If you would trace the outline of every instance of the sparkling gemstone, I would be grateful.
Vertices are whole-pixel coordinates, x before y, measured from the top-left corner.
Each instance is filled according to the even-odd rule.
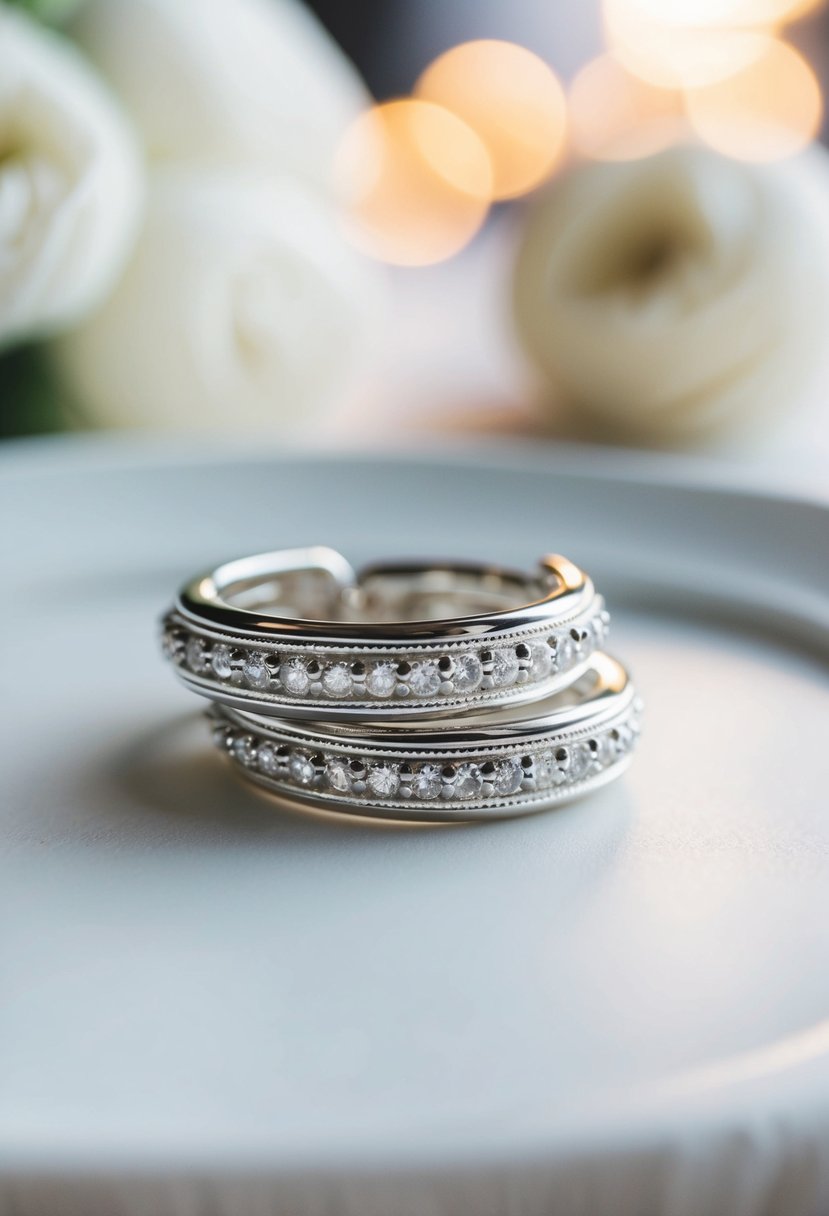
[[[494,684],[500,687],[510,686],[515,683],[519,672],[519,662],[514,648],[501,648],[494,652],[491,676]]]
[[[344,663],[338,663],[326,668],[322,676],[322,684],[326,693],[333,697],[346,697],[352,690],[352,679],[348,666]]]
[[[352,783],[352,777],[348,761],[340,757],[334,757],[328,761],[325,771],[329,785],[335,790],[341,793],[350,792]]]
[[[193,636],[189,638],[186,647],[186,662],[188,667],[195,673],[200,673],[204,671],[207,665],[207,661],[205,653],[205,644],[201,638]]]
[[[310,785],[314,781],[316,774],[315,768],[308,756],[302,753],[297,752],[292,755],[289,761],[289,772],[292,778],[299,784],[306,786]]]
[[[591,628],[595,648],[601,648],[607,638],[609,627],[609,615],[603,611],[598,614],[591,622],[590,628]]]
[[[552,649],[554,666],[557,671],[562,671],[568,669],[573,663],[575,656],[575,645],[571,637],[564,635],[556,635],[553,639],[553,645]]]
[[[613,762],[616,757],[612,740],[609,734],[604,734],[590,740],[588,746],[592,759],[592,768],[604,768]]]
[[[373,666],[366,676],[366,688],[372,696],[385,698],[392,695],[397,684],[397,675],[395,665],[390,662],[382,662]]]
[[[588,745],[584,743],[576,743],[568,746],[566,750],[569,754],[568,777],[570,781],[577,781],[586,776],[592,766],[593,758],[592,753]]]
[[[310,684],[310,679],[305,661],[299,657],[293,657],[286,660],[282,665],[280,671],[280,677],[285,690],[294,695],[302,695],[308,692]]]
[[[276,776],[280,768],[280,764],[276,753],[276,749],[270,744],[261,744],[258,750],[258,765],[261,771],[270,776]]]
[[[539,754],[534,757],[533,768],[536,786],[541,787],[545,787],[555,783],[555,761],[554,754],[548,750]]]
[[[226,748],[228,741],[228,727],[223,723],[214,723],[212,730],[212,738],[217,747]]]
[[[432,800],[440,797],[442,785],[440,766],[433,764],[423,764],[416,773],[412,782],[412,790],[415,797],[422,800]]]
[[[582,656],[590,652],[593,646],[593,634],[590,626],[573,626],[570,631],[570,638],[578,654]]]
[[[229,647],[223,644],[219,644],[213,647],[211,662],[212,669],[216,676],[222,679],[226,679],[230,677],[232,673],[231,652]]]
[[[240,736],[235,739],[232,745],[232,751],[235,758],[242,764],[248,767],[253,766],[256,761],[256,748],[253,739],[249,736]]]
[[[255,650],[246,657],[243,667],[243,677],[248,686],[257,690],[263,690],[267,688],[270,678],[270,674],[266,665],[264,653]]]
[[[610,731],[607,737],[609,747],[611,754],[611,759],[618,759],[627,754],[632,747],[633,739],[633,732],[628,725],[623,724]]]
[[[524,774],[523,769],[519,761],[515,759],[506,759],[498,763],[492,783],[496,792],[501,795],[510,795],[516,792],[521,786]]]
[[[481,790],[483,782],[482,774],[476,764],[464,764],[458,767],[453,785],[453,795],[460,799],[467,799],[475,797]]]
[[[549,645],[545,642],[536,641],[529,645],[531,656],[529,670],[530,679],[541,680],[549,676],[552,670],[553,658]]]
[[[473,691],[480,685],[483,675],[483,669],[479,657],[474,653],[459,654],[454,659],[454,668],[452,678],[456,691],[465,693]]]
[[[162,650],[165,656],[168,660],[176,662],[180,660],[181,652],[181,637],[178,631],[171,627],[167,627],[162,634]]]
[[[547,770],[547,776],[550,783],[555,786],[566,784],[569,779],[570,752],[566,747],[560,747],[547,754],[548,765]]]
[[[436,662],[428,660],[414,663],[409,674],[406,678],[406,682],[414,694],[419,697],[427,697],[434,696],[440,689],[442,678]]]
[[[379,796],[389,796],[396,793],[400,784],[399,772],[395,765],[387,764],[379,764],[372,767],[368,773],[367,784],[372,791]]]

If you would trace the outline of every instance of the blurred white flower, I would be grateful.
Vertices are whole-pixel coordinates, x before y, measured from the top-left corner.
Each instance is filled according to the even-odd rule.
[[[74,36],[120,96],[141,135],[150,160],[254,164],[330,187],[332,157],[347,125],[369,100],[357,73],[309,11],[292,0],[87,0],[71,27]]]
[[[112,283],[128,254],[141,204],[142,180],[133,137],[111,98],[70,46],[22,15],[0,5],[0,344],[59,328],[93,305]]]
[[[540,202],[529,221],[519,255],[514,288],[517,326],[522,342],[551,387],[573,406],[577,423],[599,422],[612,434],[659,441],[703,438],[725,427],[791,408],[793,396],[820,363],[829,297],[829,171],[825,152],[816,148],[796,160],[764,165],[739,164],[703,148],[675,148],[640,162],[583,166],[562,178]]]
[[[227,428],[310,419],[335,396],[346,392],[373,342],[383,308],[375,268],[344,242],[333,210],[316,189],[267,175],[200,168],[158,168],[151,178],[145,225],[125,274],[103,308],[56,344],[54,356],[90,419],[107,425]]]

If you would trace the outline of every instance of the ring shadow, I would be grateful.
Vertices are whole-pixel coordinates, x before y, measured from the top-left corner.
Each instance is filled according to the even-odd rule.
[[[416,837],[435,833],[502,832],[551,814],[562,823],[573,813],[585,817],[585,800],[515,817],[443,822],[393,820],[334,811],[284,799],[239,779],[230,766],[205,740],[203,714],[186,712],[155,726],[110,752],[103,763],[95,766],[96,776],[117,788],[117,795],[106,799],[107,805],[123,805],[126,798],[131,807],[140,809],[140,818],[131,820],[134,831],[146,839],[149,815],[168,831],[174,826],[176,843],[224,844],[259,839],[297,845],[321,836],[387,842],[390,836]],[[599,790],[586,801],[597,809],[596,827],[605,848],[618,842],[630,819],[630,803],[617,789]],[[100,801],[100,788],[92,802]]]
[[[205,728],[203,715],[190,712],[158,725],[109,755],[105,767],[106,777],[117,785],[120,791],[146,812],[157,813],[183,827],[212,828],[226,840],[229,832],[238,837],[260,836],[311,837],[322,831],[347,834],[361,833],[369,837],[401,832],[480,828],[480,821],[444,822],[412,822],[342,813],[302,803],[296,803],[241,780],[195,727]]]

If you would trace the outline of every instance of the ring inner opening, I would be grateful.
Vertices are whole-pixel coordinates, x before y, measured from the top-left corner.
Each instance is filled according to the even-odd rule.
[[[310,569],[281,572],[277,575],[235,580],[220,588],[223,601],[232,606],[291,618],[374,624],[450,619],[520,607],[540,599],[549,592],[549,585],[544,580],[506,571],[480,568],[446,567],[371,568],[356,584],[344,586],[328,570]]]

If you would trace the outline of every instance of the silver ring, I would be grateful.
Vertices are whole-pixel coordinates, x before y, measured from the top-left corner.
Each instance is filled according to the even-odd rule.
[[[324,547],[267,553],[231,562],[186,584],[163,623],[163,648],[180,678],[192,691],[236,709],[293,718],[424,717],[537,700],[577,678],[606,639],[609,617],[589,578],[565,557],[546,556],[532,574],[479,564],[447,563],[379,563],[356,572],[340,554]]]
[[[627,768],[638,735],[641,704],[623,666],[605,654],[596,654],[575,684],[528,707],[475,713],[449,721],[398,723],[315,723],[278,719],[216,705],[211,709],[216,744],[250,780],[281,797],[356,815],[413,820],[463,820],[517,815],[581,796],[613,780]]]

